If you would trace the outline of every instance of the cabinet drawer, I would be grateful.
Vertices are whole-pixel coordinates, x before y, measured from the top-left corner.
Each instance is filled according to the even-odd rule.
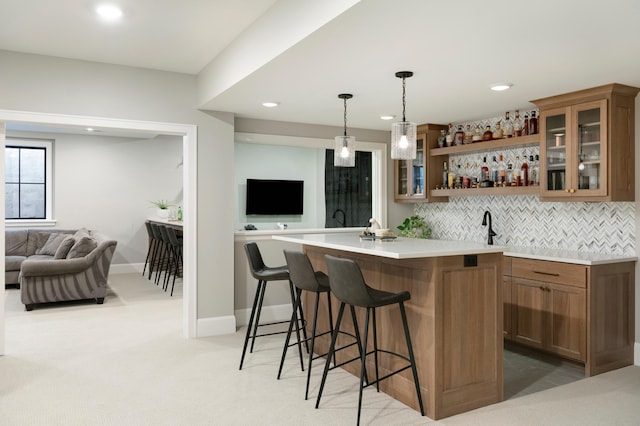
[[[557,262],[546,261],[517,258],[512,258],[512,276],[519,277],[535,280],[586,288],[587,272],[587,266]]]

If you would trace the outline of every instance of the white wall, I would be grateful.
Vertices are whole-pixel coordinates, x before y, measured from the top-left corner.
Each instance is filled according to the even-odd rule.
[[[241,229],[246,223],[252,223],[259,229],[277,229],[277,222],[287,223],[289,229],[320,228],[325,227],[324,200],[324,149],[244,143],[236,142],[234,158],[235,170],[235,229]],[[246,199],[246,181],[248,179],[273,179],[300,180],[304,181],[304,188],[303,215],[275,216],[251,215],[245,215]]]

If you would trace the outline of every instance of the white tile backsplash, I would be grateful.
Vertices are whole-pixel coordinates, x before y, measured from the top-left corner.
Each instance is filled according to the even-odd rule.
[[[635,256],[635,202],[590,203],[582,202],[540,202],[536,195],[513,195],[505,196],[450,197],[448,203],[424,203],[416,205],[415,212],[425,218],[432,228],[432,238],[475,241],[487,241],[487,228],[481,225],[484,211],[489,210],[492,216],[493,228],[497,235],[494,239],[495,244],[512,246],[535,247],[572,250],[576,251]]]

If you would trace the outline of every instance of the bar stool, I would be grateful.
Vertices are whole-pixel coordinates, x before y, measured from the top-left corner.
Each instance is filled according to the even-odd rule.
[[[311,335],[305,342],[310,341],[308,360],[307,377],[305,393],[305,401],[308,398],[310,379],[313,360],[326,356],[327,353],[314,356],[315,338],[334,332],[330,292],[329,277],[322,272],[314,270],[306,253],[284,249],[284,253],[288,268],[290,279],[295,287],[296,293],[294,308],[294,313],[301,304],[303,290],[315,293],[315,304]],[[329,331],[317,334],[317,322],[319,302],[321,292],[327,295]],[[292,314],[284,346],[277,378],[280,379],[288,348],[294,345],[300,345],[299,336],[297,343],[289,344],[292,331],[297,319],[295,314]],[[341,332],[355,338],[355,342],[339,347],[336,351],[342,350],[357,344],[361,354],[362,349],[358,330],[355,309],[351,307],[352,318],[355,325],[355,336],[348,333]],[[334,352],[333,359],[335,368],[359,358],[355,358],[337,365]],[[301,365],[301,370],[304,371],[301,351],[299,348]]]
[[[358,306],[366,309],[364,337],[363,346],[365,350],[361,352],[361,367],[357,423],[360,423],[363,388],[375,384],[379,393],[379,382],[411,367],[421,413],[424,417],[424,411],[413,350],[410,337],[404,304],[404,302],[410,299],[410,293],[406,291],[392,293],[372,288],[367,285],[357,264],[352,260],[338,258],[325,254],[331,291],[341,303],[326,363],[321,382],[316,404],[318,409],[330,362],[330,358],[334,355],[336,339],[339,329],[345,305]],[[378,348],[375,308],[391,305],[398,303],[408,351],[408,357],[400,354]],[[383,352],[404,359],[410,364],[380,378],[378,372],[378,352]],[[375,380],[364,385],[366,370],[366,355],[374,354],[375,364]],[[366,352],[370,317],[372,315],[373,325],[373,351]]]
[[[151,225],[150,221],[145,221],[145,226],[148,236],[148,249],[142,274],[142,276],[145,276],[147,265],[149,265],[149,280],[151,273],[152,265],[154,264],[157,252],[158,240],[154,236]]]
[[[258,280],[258,284],[246,333],[243,348],[239,369],[242,369],[245,356],[249,340],[251,339],[250,353],[252,353],[256,337],[261,337],[278,334],[283,334],[287,331],[281,331],[262,334],[258,334],[258,327],[287,323],[288,321],[279,321],[262,324],[260,324],[260,315],[266,289],[267,281],[289,280],[292,308],[295,304],[295,299],[293,286],[289,278],[289,273],[286,265],[275,267],[267,267],[264,262],[256,242],[249,242],[244,245],[251,273],[254,278]],[[300,326],[297,315],[298,312],[304,328],[305,323],[302,308],[300,305],[297,311],[293,310],[293,315],[296,316],[296,331],[299,340],[299,332]],[[301,361],[302,359],[301,348],[299,347]],[[306,332],[303,328],[304,337],[306,338]]]
[[[149,270],[149,279],[151,279],[151,275],[154,270],[156,274],[154,280],[155,284],[158,285],[159,283],[161,272],[165,265],[166,259],[166,246],[164,242],[162,233],[161,228],[163,226],[155,223],[150,223],[151,227],[152,233],[157,242],[156,250],[157,250],[153,257],[154,261]]]
[[[174,289],[176,277],[179,275],[181,276],[181,272],[183,269],[183,238],[179,237],[178,236],[175,229],[172,227],[167,226],[165,228],[168,241],[173,257],[173,263],[174,267],[172,275],[173,275],[173,279],[170,294],[172,297]]]

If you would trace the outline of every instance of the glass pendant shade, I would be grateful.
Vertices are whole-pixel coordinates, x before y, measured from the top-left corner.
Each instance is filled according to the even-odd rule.
[[[334,167],[355,167],[355,136],[335,136],[334,161]]]
[[[416,158],[417,125],[412,122],[403,121],[401,122],[392,123],[391,154],[391,158],[395,160],[412,160]]]

